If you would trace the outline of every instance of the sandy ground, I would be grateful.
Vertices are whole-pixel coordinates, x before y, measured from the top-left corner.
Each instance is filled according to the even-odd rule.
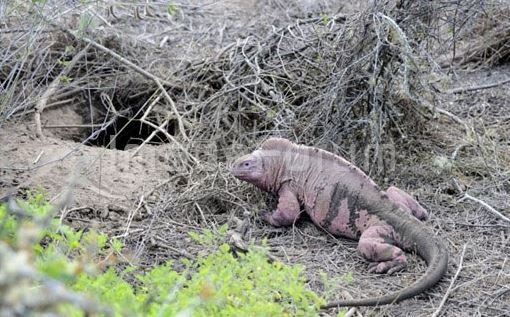
[[[20,123],[8,124],[1,129],[0,140],[2,147],[0,157],[2,176],[0,193],[4,194],[26,190],[42,190],[52,200],[56,200],[70,184],[72,188],[72,200],[70,207],[80,206],[100,210],[111,208],[118,209],[129,209],[146,193],[169,175],[169,166],[165,160],[171,149],[169,145],[154,146],[147,144],[133,156],[137,147],[124,151],[83,145],[79,142],[71,141],[79,136],[75,129],[62,129],[55,133],[48,130],[45,138],[41,140],[35,137],[33,131],[34,126],[29,119]],[[72,125],[81,123],[81,117],[72,111],[72,107],[47,112],[43,117],[51,119],[45,123],[50,124],[54,123]]]

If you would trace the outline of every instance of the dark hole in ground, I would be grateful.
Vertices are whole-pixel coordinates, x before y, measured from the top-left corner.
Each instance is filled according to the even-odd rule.
[[[121,150],[126,150],[143,143],[156,129],[149,125],[141,122],[135,119],[131,120],[125,117],[118,117],[115,122],[99,132],[96,138],[90,140],[86,145],[104,147]],[[163,132],[158,131],[150,141],[149,144],[157,144],[168,143],[169,141]],[[171,121],[166,127],[166,131],[171,135],[175,135],[175,124]]]

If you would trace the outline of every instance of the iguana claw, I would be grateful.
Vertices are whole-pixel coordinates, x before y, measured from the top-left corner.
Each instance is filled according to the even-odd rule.
[[[406,264],[401,262],[400,260],[390,260],[392,261],[377,262],[373,262],[369,264],[368,268],[368,272],[373,273],[386,273],[390,275],[394,274],[396,272],[403,270],[406,266]]]

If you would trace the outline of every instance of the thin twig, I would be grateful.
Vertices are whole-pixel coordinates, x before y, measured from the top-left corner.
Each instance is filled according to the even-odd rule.
[[[184,139],[188,140],[186,133],[184,129],[184,123],[182,118],[176,107],[175,103],[161,83],[158,79],[154,79],[155,82],[169,103],[177,119],[178,123],[179,130],[181,134]]]
[[[348,312],[343,316],[345,317],[351,317],[355,315],[358,311],[357,308],[353,307],[354,308],[350,308]]]
[[[45,125],[41,128],[47,129],[51,129],[70,128],[93,128],[100,127],[104,124],[75,124],[73,125]]]
[[[471,131],[467,123],[463,120],[459,118],[459,117],[444,109],[436,107],[435,110],[439,113],[444,115],[450,118],[456,122],[462,125],[463,125],[467,135],[470,135],[470,131]]]
[[[510,218],[507,217],[485,202],[484,201],[472,196],[467,193],[464,193],[464,197],[463,197],[458,201],[460,202],[466,199],[468,199],[476,202],[480,204],[486,208],[488,210],[499,218],[505,221],[510,222]]]
[[[163,129],[151,122],[146,120],[142,120],[140,119],[139,121],[144,123],[163,133],[168,139],[179,147],[196,165],[200,162],[195,157],[186,150],[186,148],[171,135],[164,129]]]
[[[44,153],[44,151],[41,151],[34,161],[33,160],[32,164],[37,164],[41,158]]]
[[[154,129],[152,133],[143,141],[141,145],[138,146],[131,156],[132,157],[136,156],[136,155],[141,149],[144,146],[152,140],[160,130],[164,130],[165,126],[169,123],[169,120],[167,119],[160,125],[158,129]]]
[[[157,234],[154,238],[157,240],[161,241],[159,242],[154,241],[154,244],[159,247],[167,249],[177,253],[180,255],[185,257],[191,260],[195,260],[195,257],[186,251],[185,250],[181,250],[177,248],[173,247],[169,245],[169,241],[163,238],[158,235]]]
[[[458,189],[457,190],[463,194],[463,197],[458,200],[460,202],[466,199],[468,199],[476,202],[480,204],[496,216],[502,220],[509,222],[510,222],[510,218],[507,217],[497,210],[484,201],[475,197],[474,197],[463,191],[462,190],[456,179],[453,179],[454,186]]]
[[[41,119],[41,115],[45,108],[50,97],[54,94],[58,87],[60,83],[62,78],[66,76],[70,71],[77,63],[86,53],[90,46],[88,45],[78,53],[73,58],[66,67],[64,67],[60,73],[52,82],[47,89],[40,98],[35,107],[35,112],[34,117],[36,128],[36,133],[37,137],[42,138],[44,137],[42,130]]]
[[[162,93],[160,93],[149,105],[141,118],[141,119],[145,120],[149,114],[152,110],[154,106],[158,103],[162,96]]]
[[[470,144],[464,143],[460,144],[455,148],[455,149],[450,158],[451,161],[454,161],[456,158],[460,150],[461,150],[469,145]]]
[[[135,210],[131,209],[130,214],[129,212],[127,224],[124,233],[116,237],[127,237],[129,234],[129,230],[131,226],[132,222],[133,219],[135,215],[144,203],[144,196],[141,196],[137,207]]]
[[[439,316],[440,313],[450,294],[457,279],[459,274],[463,267],[463,263],[465,252],[468,244],[464,244],[462,252],[460,258],[457,271],[456,272],[452,280],[451,281],[450,285],[445,294],[437,309],[431,316],[431,317],[435,317]]]
[[[482,90],[492,88],[509,83],[510,83],[510,78],[506,78],[506,79],[493,83],[483,85],[466,87],[460,87],[449,90],[447,93],[454,94],[462,93],[467,92],[478,90]]]

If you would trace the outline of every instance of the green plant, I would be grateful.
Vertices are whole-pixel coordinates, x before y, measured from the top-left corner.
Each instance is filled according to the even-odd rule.
[[[200,232],[196,232],[192,231],[188,232],[188,235],[196,242],[203,245],[208,246],[218,245],[224,243],[226,240],[226,235],[228,228],[228,224],[224,224],[215,231],[206,228]]]
[[[77,31],[80,36],[84,36],[89,29],[93,29],[95,27],[95,23],[92,15],[87,13],[82,13],[79,18],[79,22]]]
[[[177,272],[172,261],[154,267],[144,272],[133,266],[121,269],[116,260],[121,254],[123,247],[122,243],[94,230],[76,230],[51,218],[51,207],[44,199],[42,194],[29,195],[28,201],[18,203],[27,214],[22,217],[9,214],[5,206],[0,206],[0,239],[21,252],[29,252],[33,267],[44,276],[60,281],[85,298],[94,298],[110,310],[113,316],[178,316],[186,313],[195,316],[315,316],[324,300],[306,287],[302,266],[289,266],[279,262],[269,262],[263,249],[254,247],[244,254],[235,254],[225,242],[228,227],[224,225],[214,231],[205,230],[201,233],[189,233],[193,239],[211,247],[212,252],[193,260],[182,260],[180,265],[185,267]],[[62,302],[54,308],[55,313],[70,316],[86,316],[84,309],[71,302]],[[32,285],[37,286],[40,281],[32,281]]]
[[[177,7],[175,3],[173,1],[169,1],[167,5],[167,12],[170,16],[174,15],[177,11]]]
[[[146,272],[135,275],[138,282],[133,287],[111,269],[97,276],[82,274],[74,286],[76,290],[83,292],[97,294],[101,301],[108,304],[114,309],[116,316],[176,316],[187,311],[193,316],[315,316],[323,300],[305,286],[301,266],[288,266],[279,262],[269,263],[264,253],[257,249],[237,256],[232,253],[228,245],[224,244],[211,254],[194,262],[187,262],[187,268],[182,272],[177,272],[172,269],[172,262],[157,266]]]

